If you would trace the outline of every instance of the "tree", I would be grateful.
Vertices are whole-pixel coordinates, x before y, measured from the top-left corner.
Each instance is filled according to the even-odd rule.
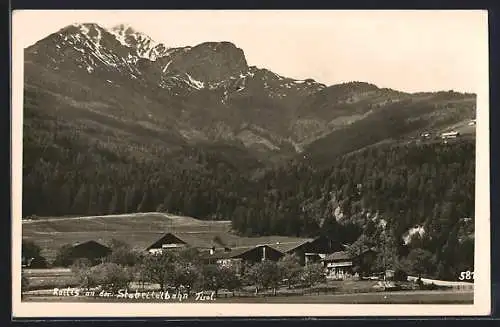
[[[144,279],[149,282],[159,284],[161,290],[165,290],[165,286],[171,285],[175,275],[175,268],[177,264],[175,253],[171,251],[163,251],[156,254],[146,255],[140,267],[140,272]]]
[[[256,286],[256,293],[260,289],[264,289],[273,288],[273,293],[276,294],[276,288],[282,280],[281,272],[279,267],[277,263],[273,261],[266,260],[258,263],[252,266],[246,273],[246,279],[252,284]]]
[[[105,259],[106,263],[107,262],[115,263],[120,265],[132,267],[139,263],[141,259],[141,257],[139,253],[130,249],[126,247],[120,247],[112,249],[112,251]]]
[[[229,266],[229,267],[224,266],[222,267],[221,268],[221,274],[223,281],[222,285],[226,289],[232,293],[234,297],[234,291],[240,289],[241,285],[241,280],[237,274],[236,270],[233,266]]]
[[[60,267],[67,267],[73,264],[74,259],[71,254],[72,247],[69,243],[65,245],[61,246],[57,252],[56,256],[53,263],[53,266]]]
[[[201,271],[199,266],[192,262],[179,262],[174,268],[173,275],[174,273],[173,280],[173,285],[177,288],[182,286],[186,288],[189,293],[192,288],[200,281],[201,277]]]
[[[216,264],[211,264],[203,266],[202,271],[202,284],[205,289],[211,290],[215,292],[215,296],[217,297],[218,292],[224,285],[224,280],[221,271],[220,266]]]
[[[48,264],[45,258],[41,254],[41,248],[31,240],[22,240],[22,257],[24,258],[24,262],[31,268],[47,268]]]
[[[288,254],[283,257],[278,261],[278,265],[281,272],[282,277],[287,280],[288,288],[297,283],[300,279],[302,271],[302,267],[300,264],[299,259],[296,255],[292,254]]]
[[[22,256],[26,258],[33,258],[37,257],[41,255],[41,248],[34,242],[30,240],[24,240],[23,238],[22,243]]]
[[[301,278],[308,287],[310,287],[323,282],[326,280],[325,272],[324,271],[324,267],[320,264],[310,264],[306,266],[305,265]]]
[[[426,276],[430,274],[434,271],[435,267],[435,261],[434,257],[432,253],[423,249],[417,248],[411,250],[407,257],[401,261],[401,265],[403,269],[409,274],[413,274],[419,276]]]

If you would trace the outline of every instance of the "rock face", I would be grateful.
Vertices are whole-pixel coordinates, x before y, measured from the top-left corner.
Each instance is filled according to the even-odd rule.
[[[248,71],[248,66],[243,51],[230,42],[206,42],[191,48],[191,47],[184,48],[180,51],[176,51],[169,56],[172,61],[168,68],[172,72],[184,73],[193,79],[208,84],[216,83],[227,79],[233,76],[238,76]]]
[[[51,102],[74,113],[71,119],[88,122],[89,111],[112,125],[116,123],[141,124],[149,129],[168,131],[190,142],[229,142],[267,154],[292,155],[319,141],[313,148],[323,151],[332,140],[352,142],[353,146],[344,146],[342,151],[350,151],[371,142],[376,143],[388,137],[399,136],[422,129],[438,128],[475,117],[475,95],[448,92],[408,94],[378,87],[367,83],[355,82],[326,86],[311,79],[299,80],[282,76],[269,70],[248,65],[244,52],[231,42],[207,42],[192,46],[172,48],[157,42],[130,26],[123,24],[107,29],[91,22],[67,26],[25,49],[25,83],[40,92],[55,97]],[[399,126],[405,126],[406,122],[418,120],[422,123],[374,137],[368,141],[358,142],[358,131],[383,126],[388,118]],[[47,104],[38,99],[38,110],[49,110]],[[27,92],[26,101],[31,101],[34,94]],[[413,103],[416,109],[408,105],[408,101]]]

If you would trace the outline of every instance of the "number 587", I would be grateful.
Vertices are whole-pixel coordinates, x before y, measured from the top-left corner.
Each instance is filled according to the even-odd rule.
[[[463,271],[461,272],[460,273],[459,280],[473,280],[474,278],[474,272],[468,271]]]

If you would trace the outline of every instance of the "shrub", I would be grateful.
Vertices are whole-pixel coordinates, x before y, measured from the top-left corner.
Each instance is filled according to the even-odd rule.
[[[126,288],[132,279],[132,274],[127,268],[114,263],[103,263],[86,270],[82,270],[81,275],[81,280],[83,285],[84,283],[86,287],[98,286],[99,285],[106,291],[116,292],[121,289]]]
[[[83,270],[87,270],[92,266],[92,262],[87,258],[79,258],[75,260],[74,260],[72,266],[71,264],[71,269],[74,273],[78,274]]]

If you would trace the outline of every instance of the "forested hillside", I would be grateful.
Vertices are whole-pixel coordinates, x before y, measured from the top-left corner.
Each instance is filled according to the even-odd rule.
[[[306,160],[294,160],[276,167],[267,168],[244,151],[224,145],[224,149],[211,145],[196,148],[185,146],[174,152],[162,151],[161,147],[145,145],[142,149],[108,148],[105,143],[89,144],[87,139],[76,131],[59,127],[53,138],[36,133],[26,135],[24,147],[23,215],[57,216],[62,215],[91,215],[154,211],[178,213],[203,219],[231,219],[236,232],[246,235],[279,235],[312,236],[324,234],[346,243],[361,242],[363,246],[380,246],[384,234],[397,258],[406,255],[412,247],[422,248],[432,254],[435,261],[431,273],[438,273],[438,266],[453,270],[454,272],[439,271],[440,276],[450,278],[462,264],[469,267],[474,261],[460,249],[473,245],[475,146],[473,141],[463,140],[447,144],[442,143],[404,144],[394,143],[372,147],[333,160],[326,169]],[[417,226],[423,229],[423,234],[408,235],[408,231]],[[44,122],[32,118],[26,120],[27,125]]]

